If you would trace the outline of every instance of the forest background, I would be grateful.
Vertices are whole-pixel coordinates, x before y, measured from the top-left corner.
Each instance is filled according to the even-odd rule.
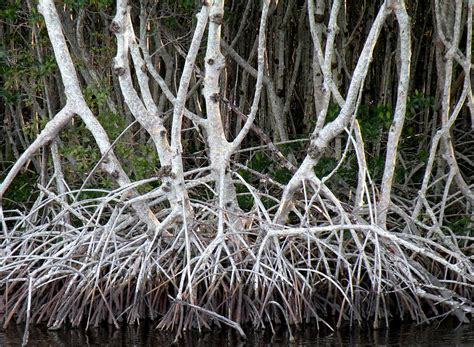
[[[465,322],[472,313],[474,196],[474,106],[472,92],[472,0],[301,1],[195,1],[111,0],[22,1],[6,0],[0,6],[0,205],[0,296],[5,312],[4,325],[12,321],[47,321],[49,326],[128,322],[147,318],[158,319],[160,328],[205,328],[220,322],[242,331],[240,323],[252,322],[259,327],[281,321],[294,325],[313,319],[331,326],[369,319],[375,328],[395,315],[423,322],[450,314]]]

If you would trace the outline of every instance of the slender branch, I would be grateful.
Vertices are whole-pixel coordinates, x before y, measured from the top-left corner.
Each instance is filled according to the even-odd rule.
[[[394,0],[392,4],[399,24],[400,56],[402,57],[399,78],[397,97],[397,103],[395,109],[394,118],[389,133],[387,144],[387,151],[384,170],[381,187],[381,192],[378,209],[378,225],[385,229],[393,179],[398,152],[398,146],[405,118],[410,77],[411,49],[411,32],[408,15],[405,6],[404,0]]]
[[[184,206],[186,213],[190,212],[191,208],[184,182],[184,174],[182,156],[182,147],[181,138],[182,120],[185,107],[186,97],[196,58],[209,16],[209,7],[204,5],[198,15],[198,19],[191,44],[188,52],[180,81],[173,112],[171,135],[171,147],[173,152],[171,161],[173,170],[176,176],[176,190],[177,198]]]
[[[258,55],[257,62],[258,60],[257,78],[254,97],[251,107],[250,112],[244,125],[239,133],[234,140],[231,145],[231,153],[235,152],[238,148],[250,129],[257,113],[262,89],[263,81],[264,66],[265,40],[265,30],[267,17],[268,13],[269,3],[268,1],[264,0],[259,30],[258,45]]]

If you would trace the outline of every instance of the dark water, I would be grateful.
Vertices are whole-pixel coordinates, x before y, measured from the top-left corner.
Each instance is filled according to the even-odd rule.
[[[470,346],[474,346],[474,323],[459,326],[456,322],[433,323],[429,326],[417,326],[413,324],[404,324],[388,329],[372,330],[359,328],[350,330],[344,329],[333,333],[329,332],[318,332],[315,326],[307,326],[299,331],[293,331],[294,342],[290,342],[288,331],[282,328],[273,336],[268,332],[258,332],[247,330],[247,340],[242,340],[233,331],[225,330],[218,330],[200,335],[194,332],[188,333],[176,342],[176,346],[201,346],[205,347],[224,346]],[[170,346],[174,339],[174,335],[155,330],[153,325],[146,324],[141,326],[130,327],[119,330],[107,327],[86,331],[78,329],[64,328],[57,331],[50,331],[41,327],[30,327],[28,346],[52,346],[77,347],[100,346]],[[11,325],[6,330],[0,331],[0,347],[6,347],[21,346],[24,328],[20,326]]]

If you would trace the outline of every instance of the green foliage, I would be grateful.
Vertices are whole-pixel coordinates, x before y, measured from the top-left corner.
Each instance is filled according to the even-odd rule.
[[[325,124],[327,124],[335,120],[339,114],[340,110],[340,108],[338,104],[334,103],[329,103],[327,114],[325,120]],[[316,126],[316,122],[317,122],[316,118],[314,118],[309,120],[309,124],[311,129],[312,129]]]
[[[365,140],[369,142],[374,142],[379,140],[380,130],[389,130],[393,118],[393,114],[391,106],[384,105],[380,103],[373,105],[361,105],[358,110],[357,118],[360,124],[362,134]]]
[[[436,102],[435,98],[430,96],[426,96],[419,91],[415,90],[413,95],[408,97],[407,106],[407,118],[412,119],[421,112],[423,112],[426,108],[430,108],[436,111]]]
[[[254,204],[254,200],[251,194],[247,192],[244,192],[245,187],[243,185],[239,184],[237,186],[237,200],[240,208],[245,211],[250,211]]]
[[[332,182],[337,185],[337,182],[343,181],[349,184],[355,184],[357,179],[357,175],[358,171],[355,154],[351,154],[346,157],[344,162],[333,175],[331,181]],[[328,176],[336,167],[338,163],[336,159],[332,157],[323,156],[314,168],[314,172],[318,178],[322,178]]]
[[[35,171],[27,170],[21,170],[15,178],[6,193],[4,197],[4,206],[3,206],[5,210],[17,208],[21,204],[25,204],[33,200],[35,196],[35,187],[38,177],[37,173]],[[0,182],[2,182],[9,170],[3,172],[0,176]]]
[[[99,10],[103,10],[112,8],[114,4],[114,0],[65,0],[64,3],[68,6],[74,9],[84,8],[88,8]]]
[[[471,237],[474,230],[473,231],[472,228],[471,220],[472,216],[465,214],[467,215],[460,215],[450,219],[446,224],[446,228],[447,226],[454,234],[459,235],[471,235]]]
[[[424,162],[428,162],[427,161],[429,157],[429,153],[427,149],[424,148],[420,150],[417,155],[420,160]]]
[[[384,170],[385,162],[385,155],[382,155],[374,157],[370,157],[367,159],[367,163],[369,174],[370,172],[371,178],[375,181],[380,181],[382,178]]]
[[[288,183],[292,176],[292,173],[286,168],[284,166],[273,171],[272,174],[273,178],[278,182],[284,184]]]
[[[43,63],[41,64],[37,63],[34,68],[33,75],[34,73],[34,77],[41,77],[51,75],[56,71],[57,67],[57,65],[55,59],[53,55],[46,55],[43,59]]]
[[[257,152],[248,160],[247,165],[249,168],[256,171],[269,176],[279,183],[286,184],[290,179],[292,175],[290,171],[279,164],[262,152]],[[248,211],[253,206],[254,202],[253,197],[248,192],[247,188],[241,184],[236,184],[236,190],[238,194],[238,201],[241,208]],[[248,183],[254,186],[258,186],[260,184],[259,179],[249,172],[241,169],[238,172],[244,179]],[[268,208],[275,205],[275,201],[263,197],[261,202]]]
[[[101,154],[92,136],[81,120],[74,120],[73,124],[69,125],[62,133],[62,137],[64,142],[60,149],[61,154],[68,160],[65,170],[66,179],[72,187],[79,187],[84,179],[94,167],[101,158]],[[114,153],[122,164],[124,169],[130,176],[134,180],[140,180],[151,177],[155,174],[155,169],[158,165],[158,155],[153,145],[145,143],[135,143],[130,136],[122,135],[114,147]],[[109,112],[105,112],[98,115],[98,119],[103,126],[112,142],[121,135],[126,127],[126,123],[122,116]],[[114,187],[114,183],[108,176],[99,170],[93,175],[89,184],[93,186],[97,186],[110,189]],[[156,186],[158,183],[143,185],[138,189],[147,190]]]
[[[105,87],[95,85],[97,84],[92,84],[86,86],[83,90],[84,97],[86,101],[90,108],[94,111],[98,111],[106,106],[106,101],[108,96],[110,92],[110,87]],[[99,117],[100,120],[100,114]]]
[[[33,41],[30,47],[24,45],[24,39],[21,35],[9,37],[10,43],[18,44],[15,49],[10,49],[6,46],[0,45],[0,73],[3,82],[0,86],[0,96],[6,104],[15,104],[22,98],[28,104],[34,96],[20,91],[21,82],[27,84],[37,95],[41,95],[43,91],[42,78],[54,75],[57,71],[57,65],[54,57],[51,52],[44,50],[42,63],[31,53],[37,44],[43,49],[43,45],[47,39],[45,31],[39,31],[38,40]],[[0,9],[0,17],[4,15],[7,19],[14,15],[9,13],[12,9],[22,14],[20,8],[13,3]],[[35,23],[39,25],[38,20],[41,17],[35,8],[31,13],[28,13],[27,18],[30,22]]]
[[[278,144],[277,147],[281,152],[284,156],[288,156],[291,153],[306,152],[307,140],[308,135],[306,134],[295,135],[295,140],[298,139],[301,141],[289,142],[291,143]]]
[[[95,5],[99,10],[103,10],[108,8],[112,8],[114,4],[114,1],[112,0],[90,0],[89,3]]]
[[[351,153],[353,154],[348,154],[346,159],[343,165],[338,169],[337,173],[337,177],[338,177],[351,185],[355,186],[355,185],[357,181],[358,172],[357,161],[355,153]]]
[[[371,143],[381,140],[379,138],[381,131],[387,131],[391,126],[393,119],[393,109],[391,105],[384,105],[380,103],[370,105],[361,105],[358,111],[357,118],[360,124],[363,137],[366,142]],[[404,130],[404,136],[401,140],[414,137],[416,131],[415,126],[416,124],[412,122],[419,114],[429,108],[435,109],[435,99],[432,97],[427,97],[417,90],[415,90],[414,94],[408,97],[406,119]]]
[[[87,129],[82,121],[74,119],[72,123],[62,131],[61,137],[64,141],[62,146],[60,146],[60,152],[63,157],[69,160],[69,164],[64,167],[66,179],[73,187],[81,185],[81,181],[95,165],[100,158],[100,153]]]
[[[276,162],[271,158],[261,152],[257,152],[248,163],[248,167],[254,170],[268,175],[280,183],[285,184],[289,181],[292,175],[290,171]],[[287,149],[282,152],[290,152],[290,146],[285,145]]]
[[[326,124],[336,119],[339,114],[340,110],[339,104],[331,103],[328,108],[326,119]]]
[[[42,27],[44,23],[44,18],[39,12],[37,8],[38,7],[33,6],[29,12],[29,21],[30,25],[35,25],[39,27]]]
[[[6,88],[0,87],[0,97],[1,99],[2,97],[6,104],[11,104],[15,103],[20,96],[20,93],[14,91]],[[1,75],[1,70],[0,73]]]
[[[322,157],[317,164],[314,169],[314,171],[317,177],[321,178],[328,175],[337,166],[337,162],[335,158],[329,157]]]
[[[405,126],[403,130],[401,141],[401,145],[408,148],[417,145],[422,138],[426,138],[426,134],[420,134],[418,129],[418,125],[416,121],[418,116],[422,113],[429,109],[436,112],[436,105],[435,98],[426,96],[417,90],[415,90],[414,94],[408,97],[407,103],[406,122]],[[419,158],[422,160],[426,160],[428,156],[426,149],[425,152],[420,154]]]
[[[15,0],[17,1],[2,1],[2,3],[0,3],[0,18],[2,18],[2,20],[8,20],[12,21],[16,20],[18,15],[20,14],[21,6],[21,1],[19,0]]]
[[[257,152],[248,163],[248,167],[254,170],[259,172],[263,172],[272,164],[272,160],[262,152]]]
[[[372,148],[380,143],[383,139],[383,135],[389,130],[393,120],[393,107],[390,105],[384,105],[380,103],[369,105],[360,105],[357,117],[359,121],[367,152],[367,159],[369,171],[373,179],[377,181],[382,178],[385,162],[385,153],[384,146],[381,146],[382,152],[378,155],[370,155]],[[406,118],[400,141],[399,147],[401,151],[407,150],[413,152],[413,149],[418,147],[419,141],[426,136],[423,134],[418,134],[418,125],[417,121],[420,114],[428,108],[435,109],[436,102],[434,98],[426,96],[417,90],[415,90],[414,94],[409,96],[407,102],[407,107]],[[410,156],[410,160],[421,161],[426,162],[429,155],[428,150],[424,148]],[[397,166],[395,173],[395,181],[399,182],[404,179],[403,168]],[[415,175],[412,179],[416,179]]]
[[[180,9],[185,11],[186,12],[193,12],[195,8],[195,1],[193,0],[183,0],[179,1],[179,7]]]
[[[37,134],[41,132],[44,128],[48,120],[45,116],[34,115],[32,119],[23,126],[22,130],[25,135],[30,139],[33,140],[36,138]]]
[[[194,15],[195,11],[199,9],[195,0],[180,0],[163,7],[163,11],[160,15],[160,21],[163,25],[172,30],[181,31],[185,28],[191,28],[192,23],[196,21],[196,17]]]

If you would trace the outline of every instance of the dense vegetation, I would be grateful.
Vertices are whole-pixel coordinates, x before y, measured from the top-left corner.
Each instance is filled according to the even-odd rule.
[[[422,322],[452,314],[464,323],[473,312],[474,258],[474,102],[472,94],[472,0],[387,1],[292,0],[264,1],[155,1],[67,0],[55,3],[50,0],[8,0],[0,3],[0,180],[0,245],[0,307],[5,307],[4,325],[12,321],[47,321],[49,326],[129,322],[147,318],[157,319],[162,329],[209,328],[212,322],[228,324],[243,333],[239,324],[252,321],[258,328],[278,322],[297,324],[314,319],[325,324],[332,315],[336,323],[372,321],[374,328],[396,316]]]

